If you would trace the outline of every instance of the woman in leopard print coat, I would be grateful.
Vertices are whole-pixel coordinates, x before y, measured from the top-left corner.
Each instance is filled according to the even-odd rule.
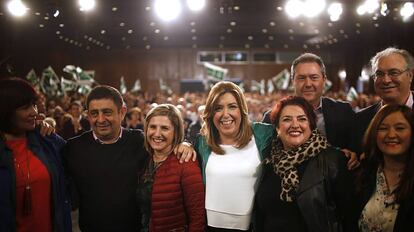
[[[330,146],[324,136],[318,132],[316,125],[316,117],[312,107],[303,97],[287,97],[279,102],[272,111],[272,120],[276,128],[277,134],[274,138],[269,149],[271,150],[270,155],[264,162],[264,174],[256,196],[256,231],[287,231],[291,232],[300,231],[356,231],[356,221],[353,217],[354,204],[351,198],[352,184],[351,174],[347,170],[345,157],[341,151]]]

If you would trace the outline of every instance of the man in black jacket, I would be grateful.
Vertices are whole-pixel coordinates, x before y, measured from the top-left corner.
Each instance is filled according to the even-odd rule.
[[[293,82],[293,86],[295,91],[295,95],[303,97],[313,106],[317,117],[317,126],[320,132],[326,136],[331,145],[341,148],[345,155],[350,158],[348,162],[348,167],[351,168],[358,165],[358,161],[355,153],[351,151],[353,147],[352,141],[352,131],[351,126],[353,122],[355,115],[350,104],[346,102],[338,101],[322,96],[327,78],[326,73],[326,69],[322,59],[317,55],[310,53],[305,53],[296,58],[291,65],[291,78]],[[270,111],[267,111],[264,116],[263,122],[270,123]]]
[[[88,117],[92,130],[69,140],[64,148],[63,154],[65,167],[71,185],[75,190],[75,195],[79,201],[79,226],[82,231],[139,231],[139,210],[136,200],[136,194],[138,183],[138,174],[145,163],[148,155],[144,148],[144,135],[141,130],[127,129],[121,127],[121,123],[125,116],[127,110],[120,94],[115,88],[108,86],[98,86],[93,89],[87,98]],[[195,157],[194,149],[187,148],[180,159]]]
[[[373,75],[375,93],[380,96],[381,101],[375,104],[361,110],[356,115],[356,138],[355,151],[359,153],[363,152],[362,143],[363,145],[363,137],[370,122],[374,116],[383,105],[388,104],[404,104],[412,108],[414,107],[413,95],[414,95],[410,88],[413,78],[414,60],[412,55],[406,50],[390,47],[377,53],[371,60],[371,64]]]

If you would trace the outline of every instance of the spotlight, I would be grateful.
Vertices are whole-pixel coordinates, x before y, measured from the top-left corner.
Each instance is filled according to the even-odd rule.
[[[343,11],[342,4],[337,2],[333,2],[335,3],[330,3],[332,4],[328,7],[327,11],[330,16],[331,21],[338,21]]]
[[[10,13],[13,15],[17,17],[20,17],[26,14],[27,10],[27,8],[23,2],[20,1],[22,0],[13,0],[8,2],[7,7]]]
[[[79,0],[78,2],[80,7],[80,11],[88,11],[92,10],[95,6],[95,0]]]
[[[204,0],[187,0],[187,6],[188,6],[190,10],[194,11],[198,11],[202,9],[203,8],[204,8],[206,1]]]
[[[156,0],[154,4],[154,10],[158,17],[165,21],[170,21],[175,19],[180,15],[181,11],[181,4],[179,0]]]
[[[318,15],[325,9],[326,5],[326,1],[324,0],[308,0],[304,2],[303,9],[304,9],[303,14],[307,17],[312,18],[317,16]]]
[[[304,5],[302,1],[298,0],[290,0],[286,3],[285,8],[285,10],[288,15],[293,18],[295,18],[299,16],[302,12],[301,9],[303,9],[303,5]]]
[[[400,10],[400,14],[403,18],[404,22],[406,20],[414,14],[414,3],[408,2],[406,2]]]

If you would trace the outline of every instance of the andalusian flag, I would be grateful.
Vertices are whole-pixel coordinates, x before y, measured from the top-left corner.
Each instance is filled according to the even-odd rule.
[[[37,89],[39,89],[39,81],[40,83],[39,79],[36,74],[34,70],[35,69],[31,69],[27,75],[26,74],[26,78],[32,85],[33,86]]]
[[[141,90],[141,84],[140,79],[136,79],[136,80],[132,89],[131,88],[131,92],[137,92]]]
[[[49,66],[49,67],[43,70],[42,75],[40,82],[40,87],[43,93],[49,97],[54,96],[58,96],[62,95],[62,92],[60,88],[60,80],[54,71],[52,67]]]
[[[252,80],[251,83],[251,91],[258,92],[260,92],[261,95],[264,95],[265,93],[265,79],[264,81],[263,79],[259,82],[255,80]]]
[[[326,92],[331,88],[333,84],[330,80],[326,78],[324,92]]]
[[[290,80],[290,74],[288,70],[286,69],[282,70],[282,71],[272,78],[271,79],[273,83],[275,88],[279,90],[287,90],[289,86]]]
[[[121,76],[120,81],[120,90],[121,94],[125,94],[127,91],[127,89],[125,81],[123,76]]]
[[[352,101],[357,99],[358,95],[358,94],[356,90],[352,85],[348,92],[346,98],[348,101]]]
[[[216,82],[224,80],[227,74],[228,70],[212,64],[206,62],[205,64],[204,62],[204,66],[206,69],[207,73],[207,77],[209,80],[216,81]]]

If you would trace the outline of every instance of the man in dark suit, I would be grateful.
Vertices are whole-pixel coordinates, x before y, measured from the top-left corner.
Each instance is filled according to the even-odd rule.
[[[303,97],[313,106],[317,117],[317,126],[320,132],[326,136],[331,145],[341,148],[345,155],[350,158],[348,165],[349,169],[359,164],[355,153],[351,151],[353,144],[351,144],[352,132],[351,128],[355,115],[350,104],[346,102],[338,101],[322,96],[327,78],[325,65],[320,57],[311,53],[305,53],[294,60],[291,66],[291,78],[293,82],[293,86],[295,91],[295,95]],[[270,111],[265,113],[263,122],[270,123]]]
[[[373,73],[374,87],[375,91],[380,97],[382,101],[361,110],[356,115],[356,142],[354,150],[359,153],[363,152],[362,143],[363,145],[363,137],[370,122],[379,109],[386,104],[404,104],[412,108],[414,107],[413,98],[413,93],[410,88],[413,77],[414,61],[413,56],[406,50],[391,47],[377,53],[371,60],[371,65]]]

